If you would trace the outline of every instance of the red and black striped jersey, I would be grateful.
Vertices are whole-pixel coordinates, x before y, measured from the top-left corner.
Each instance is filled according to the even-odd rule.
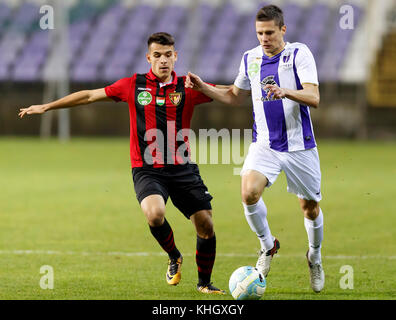
[[[195,105],[212,101],[212,99],[197,91],[189,88],[185,88],[185,76],[177,77],[176,73],[172,71],[172,82],[164,85],[160,81],[151,71],[145,74],[135,74],[131,77],[121,79],[105,88],[106,95],[117,102],[122,101],[127,102],[129,106],[130,122],[130,155],[132,168],[145,166],[162,167],[166,165],[176,165],[185,163],[190,160],[190,150],[188,136],[193,110]]]

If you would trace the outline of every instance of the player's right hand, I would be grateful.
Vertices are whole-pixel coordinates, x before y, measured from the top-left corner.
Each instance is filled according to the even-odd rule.
[[[19,114],[17,115],[21,118],[26,114],[41,114],[45,112],[46,110],[45,106],[43,105],[33,105],[27,108],[21,108]]]

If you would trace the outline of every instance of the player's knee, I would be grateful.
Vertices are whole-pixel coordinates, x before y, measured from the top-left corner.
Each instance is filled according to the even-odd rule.
[[[201,238],[207,239],[213,237],[214,233],[213,223],[210,219],[210,221],[206,221],[202,226],[199,231],[198,234],[200,237]]]
[[[213,237],[214,233],[214,229],[212,217],[210,211],[205,211],[200,213],[194,217],[194,225],[195,223],[197,233],[200,238],[207,239]]]
[[[318,214],[315,210],[307,210],[305,211],[304,212],[304,216],[307,218],[311,220],[315,220],[317,218]]]
[[[304,214],[304,218],[305,217],[311,220],[315,220],[319,214],[319,203],[313,200],[305,200],[301,202],[301,208]]]
[[[257,191],[259,190],[247,188],[243,190],[242,191],[242,200],[246,205],[250,205],[254,204],[258,202],[261,196],[260,192]]]
[[[242,201],[247,205],[251,205],[257,203],[260,199],[265,187],[268,183],[267,178],[262,174],[256,171],[252,170],[248,170],[242,177],[242,182],[241,193]]]
[[[163,224],[165,215],[165,210],[162,209],[164,208],[155,207],[151,207],[153,208],[150,208],[145,211],[145,215],[150,226],[154,226],[153,227],[157,226],[161,226]]]

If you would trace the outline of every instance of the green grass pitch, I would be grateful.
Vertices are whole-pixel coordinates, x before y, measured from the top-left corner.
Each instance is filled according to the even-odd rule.
[[[0,138],[0,299],[131,299],[135,300],[232,299],[228,291],[228,280],[233,270],[242,265],[255,265],[258,242],[245,220],[240,199],[240,177],[233,174],[234,165],[200,165],[201,174],[213,197],[213,216],[217,241],[217,256],[212,279],[215,285],[227,290],[226,296],[207,296],[196,292],[195,235],[193,225],[168,202],[167,207],[167,218],[174,230],[176,243],[184,257],[181,282],[176,288],[166,284],[165,277],[167,258],[152,237],[136,200],[130,171],[128,139],[91,139],[73,138],[70,143],[63,144],[55,140],[40,141],[34,138]],[[272,232],[280,239],[281,249],[273,262],[264,299],[396,299],[396,293],[396,186],[396,144],[381,142],[352,142],[319,140],[319,152],[322,170],[322,207],[325,225],[322,255],[327,283],[323,292],[316,294],[310,289],[305,254],[307,247],[307,238],[297,198],[286,191],[286,180],[283,173],[272,187],[264,192],[264,200],[268,208],[268,218]],[[40,268],[44,265],[52,266],[54,274],[54,289],[40,288]],[[345,264],[353,267],[353,289],[342,289],[339,282],[344,275],[340,270]]]

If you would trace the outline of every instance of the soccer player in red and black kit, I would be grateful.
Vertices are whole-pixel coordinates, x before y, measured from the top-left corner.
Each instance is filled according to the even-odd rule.
[[[198,166],[190,161],[188,138],[187,134],[195,105],[211,101],[211,99],[199,92],[185,87],[185,76],[178,78],[174,71],[174,65],[177,59],[177,52],[174,47],[174,38],[169,34],[161,32],[151,35],[148,40],[147,60],[151,65],[151,70],[145,74],[135,74],[131,77],[121,79],[113,84],[101,89],[78,91],[48,104],[33,105],[28,108],[21,108],[19,114],[21,118],[26,114],[41,114],[49,110],[72,107],[100,101],[122,101],[128,103],[130,116],[130,153],[134,186],[137,198],[148,222],[151,233],[161,246],[169,255],[168,269],[166,275],[167,282],[171,285],[177,285],[181,278],[182,255],[176,247],[172,229],[165,217],[165,205],[169,196],[177,208],[194,224],[197,233],[196,262],[198,269],[198,291],[210,294],[224,294],[225,292],[213,286],[210,281],[216,253],[216,239],[213,227],[211,201],[212,197],[200,176]]]

